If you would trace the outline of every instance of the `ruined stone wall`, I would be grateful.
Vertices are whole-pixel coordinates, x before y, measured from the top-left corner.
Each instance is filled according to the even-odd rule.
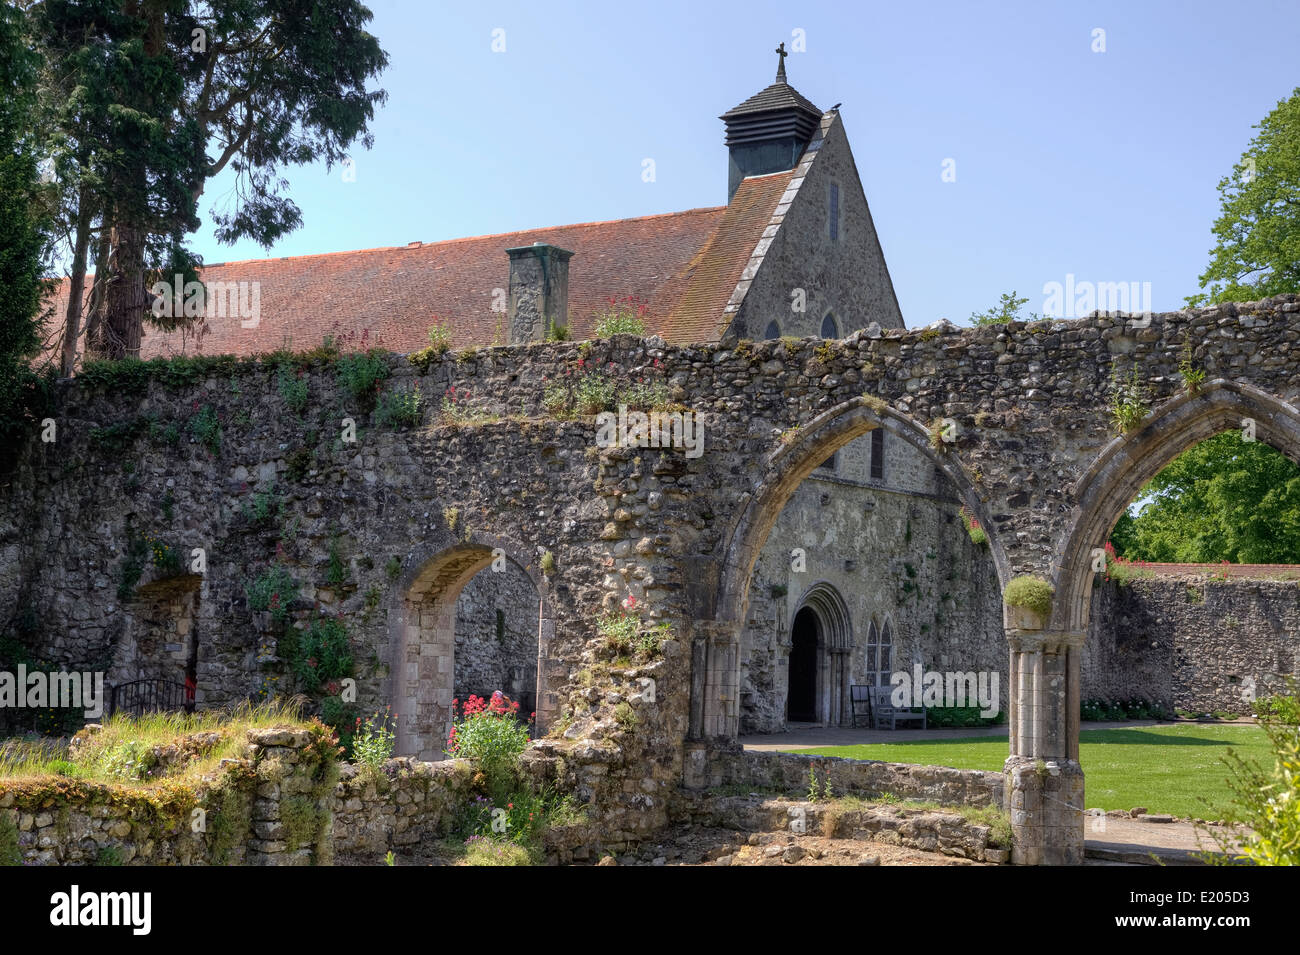
[[[61,779],[0,780],[0,846],[16,847],[18,859],[0,858],[0,865],[265,865],[284,866],[330,864],[333,860],[330,805],[321,795],[332,790],[335,767],[332,748],[322,748],[320,731],[290,729],[249,730],[245,757],[224,761],[212,780],[194,787],[178,785],[149,788]]]
[[[873,797],[889,794],[906,799],[933,801],[946,805],[991,806],[1006,809],[1005,775],[1001,773],[789,753],[745,750],[737,746],[693,746],[688,755],[687,787],[694,790],[723,787],[750,787],[796,795],[808,793],[811,772],[823,787],[828,780],[834,794]]]
[[[1286,676],[1300,677],[1300,588],[1295,582],[1242,579],[1214,580],[1201,575],[1136,579],[1122,586],[1113,581],[1094,590],[1091,626],[1082,661],[1082,697],[1109,701],[1142,699],[1197,713],[1219,711],[1249,714],[1248,689],[1258,696],[1286,691]]]
[[[873,621],[879,633],[889,621],[893,639],[888,671],[910,671],[917,662],[926,670],[997,672],[1001,710],[1007,709],[1007,651],[1002,625],[1000,588],[986,547],[973,543],[959,515],[959,503],[926,457],[901,442],[885,441],[885,480],[864,486],[859,480],[869,459],[869,437],[845,445],[834,476],[818,468],[795,492],[773,528],[756,566],[742,648],[741,732],[775,733],[785,729],[792,624],[812,584],[829,584],[842,596],[851,617],[850,685],[877,682],[866,657],[869,628]],[[793,547],[805,551],[806,571],[796,574],[791,557]],[[830,719],[832,723],[851,719],[846,707]]]
[[[378,398],[418,385],[426,399],[454,387],[466,397],[453,420],[439,421],[426,400],[419,426],[388,426],[373,409],[374,392],[351,394],[331,358],[305,358],[301,378],[280,376],[275,360],[91,369],[55,397],[53,442],[34,433],[0,494],[0,622],[46,660],[77,669],[117,655],[150,579],[128,580],[129,540],[146,535],[206,556],[188,636],[196,640],[200,705],[237,700],[287,677],[284,657],[265,622],[249,609],[245,587],[279,562],[296,579],[300,596],[288,605],[291,625],[306,628],[316,614],[342,614],[356,666],[362,706],[383,707],[421,684],[421,661],[452,660],[425,652],[411,606],[438,602],[411,589],[432,559],[474,541],[487,551],[499,541],[527,569],[548,560],[546,662],[538,697],[554,702],[558,723],[551,749],[577,787],[594,795],[628,831],[651,829],[663,821],[663,790],[679,778],[692,703],[714,693],[714,711],[731,705],[729,666],[738,666],[739,610],[732,610],[738,534],[750,502],[768,502],[780,512],[782,479],[814,463],[882,417],[922,434],[935,418],[952,417],[959,436],[934,452],[986,527],[1000,578],[1031,572],[1060,581],[1066,543],[1080,516],[1081,482],[1106,446],[1146,450],[1164,437],[1159,407],[1173,405],[1188,419],[1219,421],[1240,408],[1246,386],[1285,401],[1300,395],[1300,297],[1282,296],[1270,301],[1156,315],[1143,327],[1117,315],[972,329],[870,330],[843,341],[765,342],[746,347],[667,347],[656,339],[551,343],[448,354],[417,365],[393,355]],[[548,385],[581,362],[627,382],[662,377],[673,399],[699,413],[705,430],[705,454],[689,459],[679,450],[597,447],[592,419],[554,420],[542,407]],[[655,667],[657,694],[629,719],[619,706],[636,693],[632,670],[603,649],[598,616],[631,596],[646,621],[664,621],[673,633]],[[1155,412],[1150,423],[1119,441],[1107,411],[1113,372],[1124,373],[1137,366]],[[1190,340],[1193,362],[1211,377],[1200,395],[1187,396],[1178,368]],[[1291,415],[1258,420],[1265,437],[1287,436]],[[296,412],[286,396],[295,379],[305,385],[307,401]],[[732,733],[726,712],[699,733]],[[347,418],[357,425],[356,442],[345,440]]]
[[[471,774],[466,760],[453,760],[431,763],[401,757],[388,761],[378,775],[359,772],[356,766],[344,764],[332,800],[332,846],[341,863],[352,861],[346,856],[360,856],[372,861],[389,851],[418,843],[425,837],[444,835],[450,830],[459,807],[469,799]]]

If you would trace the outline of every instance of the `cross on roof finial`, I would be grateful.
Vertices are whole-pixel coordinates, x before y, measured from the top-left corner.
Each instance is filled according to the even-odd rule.
[[[779,64],[775,82],[783,83],[787,82],[784,61],[789,54],[784,48],[784,41],[775,50],[779,56]]]

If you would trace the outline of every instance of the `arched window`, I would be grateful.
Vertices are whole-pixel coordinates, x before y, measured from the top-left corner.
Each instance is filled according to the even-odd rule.
[[[877,628],[876,622],[872,620],[869,626],[866,648],[866,671],[865,678],[868,685],[881,686],[889,686],[892,664],[892,625],[887,619],[882,630]]]
[[[764,335],[764,340],[773,340],[781,337],[781,330],[777,321],[771,320],[767,326]]]
[[[829,339],[838,339],[840,336],[837,322],[833,313],[827,313],[823,320],[821,328],[821,337]]]
[[[890,675],[892,671],[892,657],[893,629],[891,620],[886,618],[881,631],[880,646],[878,660],[877,685],[886,685],[890,684]]]

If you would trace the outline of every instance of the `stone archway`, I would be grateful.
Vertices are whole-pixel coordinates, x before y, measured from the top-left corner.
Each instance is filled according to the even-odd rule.
[[[712,620],[694,621],[695,639],[690,729],[693,738],[723,737],[733,739],[739,731],[740,631],[747,611],[753,568],[772,527],[795,489],[830,455],[848,443],[878,427],[925,455],[952,485],[963,504],[987,529],[993,526],[983,502],[956,456],[936,449],[928,430],[907,416],[870,398],[859,397],[823,412],[795,432],[793,439],[779,444],[762,463],[760,475],[742,499],[740,512],[731,530],[719,575]],[[1007,560],[996,534],[987,534],[990,551],[1000,583],[1007,579]]]
[[[1254,439],[1268,443],[1300,461],[1300,413],[1290,404],[1247,384],[1217,379],[1196,390],[1172,398],[1149,415],[1137,431],[1110,440],[1073,485],[1075,503],[1050,575],[1056,589],[1051,616],[1043,629],[1025,629],[1020,618],[1007,608],[1007,631],[1011,649],[1011,753],[1005,768],[1011,783],[1014,841],[1013,862],[1034,864],[1081,864],[1084,850],[1083,819],[1084,776],[1079,761],[1081,656],[1088,629],[1094,551],[1103,547],[1112,526],[1143,486],[1179,455],[1201,441],[1251,422]]]
[[[396,753],[426,760],[440,760],[451,723],[455,673],[455,633],[457,598],[468,582],[496,561],[509,561],[525,572],[538,593],[537,709],[535,735],[543,735],[556,709],[554,696],[546,692],[550,668],[550,646],[554,631],[546,578],[533,563],[518,559],[521,548],[496,538],[477,538],[445,547],[432,555],[422,552],[415,554],[394,592],[399,596],[390,608],[390,697],[397,720]]]
[[[1243,420],[1252,422],[1253,439],[1271,445],[1300,463],[1300,411],[1293,405],[1245,383],[1217,379],[1203,385],[1195,394],[1183,394],[1157,409],[1136,432],[1113,440],[1101,451],[1075,484],[1076,505],[1057,561],[1052,568],[1058,592],[1053,611],[1052,625],[1070,632],[1086,631],[1094,575],[1091,569],[1093,549],[1102,547],[1116,520],[1146,484],[1179,455],[1200,442],[1223,432],[1243,429]]]

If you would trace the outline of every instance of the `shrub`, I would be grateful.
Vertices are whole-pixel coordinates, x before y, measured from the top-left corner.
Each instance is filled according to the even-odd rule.
[[[598,622],[598,629],[603,639],[605,648],[612,654],[616,656],[628,655],[633,651],[634,643],[637,639],[640,621],[637,615],[624,612],[612,612],[602,616]]]
[[[314,692],[326,681],[350,676],[353,669],[353,660],[346,627],[340,619],[331,617],[319,617],[305,630],[299,634],[297,649],[292,662],[293,671],[301,686],[308,692]]]
[[[436,322],[428,328],[429,349],[436,356],[440,356],[451,350],[452,338],[449,328],[443,324]]]
[[[1300,699],[1295,695],[1279,695],[1267,695],[1256,700],[1253,705],[1253,711],[1256,718],[1262,722],[1269,722],[1292,726],[1300,725]]]
[[[287,619],[291,602],[298,597],[298,584],[284,565],[277,564],[269,568],[265,574],[244,586],[249,609],[258,612],[269,611],[277,624],[281,624]]]
[[[378,404],[376,411],[376,419],[381,426],[397,429],[403,427],[414,427],[422,422],[422,405],[423,397],[418,384],[413,384],[409,389],[396,389],[385,394]]]
[[[1198,392],[1206,377],[1206,371],[1195,366],[1193,359],[1192,340],[1190,335],[1185,342],[1179,365],[1179,372],[1189,393],[1194,395]]]
[[[1121,380],[1116,371],[1112,376],[1110,412],[1114,426],[1118,434],[1124,434],[1135,429],[1148,414],[1149,409],[1139,367],[1135,362],[1127,379]]]
[[[382,715],[377,712],[362,723],[361,716],[357,716],[352,743],[352,756],[358,767],[371,774],[379,774],[386,762],[393,757],[395,746],[395,733],[389,727],[391,716],[387,708]]]
[[[1261,718],[1261,726],[1269,738],[1274,757],[1272,766],[1267,768],[1243,759],[1230,749],[1224,760],[1231,773],[1228,783],[1235,796],[1226,821],[1248,827],[1237,849],[1229,850],[1224,838],[1216,835],[1221,849],[1233,852],[1236,861],[1248,861],[1258,865],[1300,865],[1300,725],[1272,718]],[[1300,703],[1292,696],[1289,704],[1269,703],[1269,710],[1279,709],[1290,718]]]
[[[977,519],[963,506],[960,510],[960,514],[969,536],[973,543],[977,545],[987,545],[988,539],[986,532],[984,532]]]
[[[517,763],[529,740],[528,727],[517,718],[519,702],[510,700],[497,690],[488,701],[472,695],[462,704],[453,699],[453,723],[448,738],[446,752],[450,757],[470,759],[485,777],[489,793],[498,798],[506,796],[517,781]]]
[[[189,422],[189,429],[194,438],[214,456],[218,455],[221,447],[222,433],[219,417],[214,409],[208,405],[203,405],[191,418]]]
[[[1050,615],[1055,589],[1047,581],[1031,576],[1020,576],[1010,581],[1004,590],[1004,600],[1006,604],[1030,610],[1045,620]]]
[[[607,301],[607,307],[597,313],[593,333],[595,338],[608,338],[618,334],[630,334],[643,337],[646,333],[646,318],[649,306],[641,299],[631,296],[620,299],[611,296]]]
[[[373,400],[378,384],[389,376],[389,367],[384,353],[376,348],[365,352],[357,352],[341,356],[337,361],[336,366],[339,383],[357,400]]]
[[[306,409],[309,398],[309,392],[308,381],[302,368],[296,370],[290,365],[286,363],[280,365],[277,371],[277,384],[280,395],[290,410],[297,414],[301,414]]]
[[[151,563],[158,572],[160,577],[172,577],[181,574],[184,568],[180,549],[172,546],[161,540],[150,537],[146,535],[145,539],[150,551]]]

